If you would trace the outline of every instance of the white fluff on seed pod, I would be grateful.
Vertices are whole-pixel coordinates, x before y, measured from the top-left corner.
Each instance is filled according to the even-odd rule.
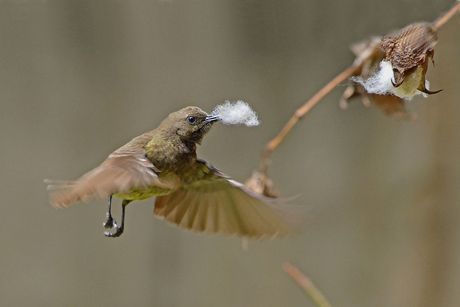
[[[386,61],[381,61],[377,72],[369,78],[365,79],[361,77],[352,77],[351,79],[364,87],[367,93],[381,95],[387,95],[391,94],[410,101],[415,95],[421,94],[425,97],[428,96],[417,89],[422,81],[423,75],[423,67],[417,67],[414,72],[409,75],[399,87],[394,87],[392,83],[394,76],[393,68],[391,63]],[[425,80],[425,87],[429,89],[429,82]]]
[[[362,85],[366,90],[370,94],[386,95],[392,93],[393,85],[391,81],[393,78],[393,73],[392,66],[390,62],[383,61],[380,63],[379,70],[375,74],[370,77],[366,79],[359,77],[353,77],[352,80]]]
[[[223,104],[216,107],[211,114],[212,115],[216,116],[221,120],[223,124],[230,125],[238,125],[243,124],[249,127],[259,125],[260,122],[258,120],[257,115],[251,108],[248,104],[240,100],[233,102],[227,101]]]

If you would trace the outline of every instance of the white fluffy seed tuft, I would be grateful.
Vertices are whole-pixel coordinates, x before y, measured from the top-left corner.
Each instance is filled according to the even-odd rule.
[[[392,94],[399,97],[410,101],[415,95],[421,94],[425,97],[428,96],[417,89],[422,81],[423,75],[423,68],[419,67],[405,79],[403,83],[399,87],[395,88],[392,83],[394,76],[392,65],[390,62],[385,61],[381,61],[379,67],[379,71],[367,79],[360,77],[352,77],[351,79],[364,87],[369,94],[386,95]],[[425,81],[425,86],[428,90],[429,85],[429,81]]]
[[[240,100],[233,102],[227,101],[223,104],[216,107],[211,114],[212,115],[216,116],[221,120],[223,124],[230,125],[237,125],[244,124],[249,127],[259,125],[257,114],[252,110],[248,104]]]
[[[379,71],[367,79],[360,77],[353,77],[352,80],[362,85],[369,94],[373,94],[384,95],[391,94],[394,87],[391,81],[394,75],[391,63],[386,61],[381,61],[379,67]]]

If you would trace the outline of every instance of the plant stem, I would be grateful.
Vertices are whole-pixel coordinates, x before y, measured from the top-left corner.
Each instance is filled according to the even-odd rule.
[[[448,12],[436,21],[432,28],[436,31],[448,21],[457,13],[460,11],[460,2],[459,2],[451,8]]]
[[[298,268],[286,262],[282,266],[283,271],[291,277],[305,292],[312,300],[318,307],[331,307],[330,303],[327,300],[318,288],[313,284],[311,280],[304,275]]]
[[[298,109],[287,123],[276,137],[268,143],[263,154],[263,156],[260,168],[261,172],[265,172],[268,166],[269,159],[271,154],[290,132],[297,122],[331,91],[338,85],[342,82],[355,74],[361,67],[368,57],[363,60],[355,63],[351,66],[338,75],[325,86],[300,108]]]

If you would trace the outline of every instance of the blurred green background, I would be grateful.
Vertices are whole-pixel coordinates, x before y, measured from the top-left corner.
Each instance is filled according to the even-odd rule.
[[[315,281],[334,306],[460,306],[460,102],[460,19],[458,15],[439,30],[439,42],[435,49],[436,68],[430,65],[427,76],[432,88],[445,90],[424,100],[420,95],[407,105],[418,116],[416,121],[394,121],[373,108],[365,108],[358,99],[345,112],[337,105],[346,82],[313,109],[273,154],[269,172],[283,197],[302,193],[295,203],[312,207],[310,223],[303,235],[289,239],[249,243],[249,250],[243,252],[239,238],[212,237],[181,231],[153,217],[153,198],[128,206],[126,232],[118,240],[103,237],[106,201],[78,204],[66,210],[56,210],[49,204],[44,179],[75,179],[102,162],[107,155],[134,137],[152,129],[171,112],[192,104],[209,112],[226,99],[247,101],[258,113],[263,124],[255,128],[214,125],[197,154],[239,181],[245,181],[259,164],[264,145],[274,137],[298,107],[355,59],[347,46],[369,36],[383,35],[416,21],[434,21],[455,3],[447,0],[332,1],[183,1],[74,1],[20,0],[0,2],[0,151],[2,208],[0,218],[0,306],[314,306],[281,269],[282,263],[289,260]],[[118,199],[114,216],[120,214]]]

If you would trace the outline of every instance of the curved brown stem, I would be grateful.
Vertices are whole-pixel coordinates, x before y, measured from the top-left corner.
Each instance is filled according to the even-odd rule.
[[[365,59],[356,63],[355,63],[344,71],[338,75],[325,86],[300,108],[298,109],[287,123],[276,137],[268,143],[263,154],[260,170],[264,173],[267,169],[270,156],[274,149],[282,142],[292,129],[299,120],[307,113],[320,101],[331,91],[338,85],[342,82],[355,74],[362,66]]]
[[[296,267],[287,262],[282,265],[283,271],[287,274],[299,285],[318,307],[331,307],[331,305],[324,296],[319,289],[315,286],[311,280],[307,277]]]
[[[460,11],[460,2],[459,2],[451,8],[448,12],[435,22],[435,23],[432,28],[436,31],[448,21],[457,13]]]

